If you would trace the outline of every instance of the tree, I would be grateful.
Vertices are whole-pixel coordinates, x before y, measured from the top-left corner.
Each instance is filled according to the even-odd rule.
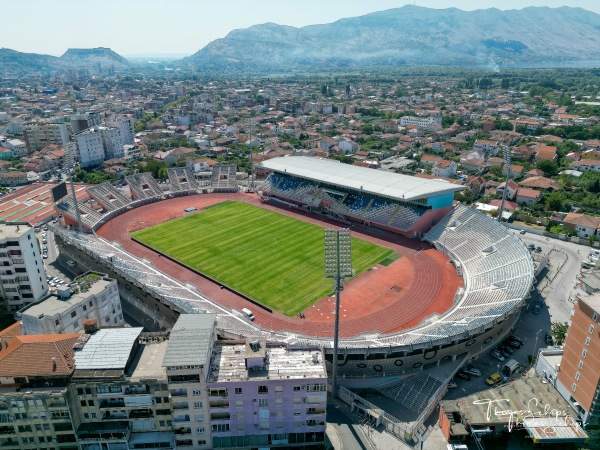
[[[568,329],[568,325],[564,323],[556,322],[552,322],[551,329],[550,333],[554,341],[557,345],[561,345],[565,340]]]
[[[561,211],[563,206],[563,197],[561,193],[557,192],[554,192],[547,195],[545,201],[546,206],[546,210],[551,211]]]
[[[558,175],[558,171],[559,167],[558,166],[555,162],[547,160],[542,160],[537,163],[536,166],[538,169],[542,170],[547,177],[552,177]]]

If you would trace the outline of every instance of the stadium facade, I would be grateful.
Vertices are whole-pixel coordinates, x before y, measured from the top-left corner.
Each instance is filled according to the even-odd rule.
[[[285,157],[263,162],[263,168],[272,172],[258,190],[265,199],[328,215],[344,221],[365,223],[412,237],[418,236],[447,255],[464,281],[464,287],[457,291],[451,308],[443,314],[429,316],[415,327],[392,334],[384,334],[374,330],[340,341],[339,375],[346,377],[369,377],[404,374],[479,353],[510,332],[518,318],[520,309],[528,295],[534,278],[534,267],[529,252],[519,238],[496,221],[466,206],[452,206],[452,195],[463,187],[436,180],[427,180],[305,157]],[[71,259],[82,260],[89,269],[108,271],[117,279],[124,298],[152,315],[155,324],[172,325],[180,313],[216,313],[219,334],[225,338],[259,337],[296,347],[321,348],[331,365],[332,339],[262,328],[200,293],[194,288],[165,275],[148,262],[128,253],[119,245],[92,234],[79,234],[62,227],[56,231],[61,248]],[[210,186],[201,186],[188,180],[189,172],[169,174],[170,184],[161,186],[145,173],[126,178],[132,193],[130,199],[118,197],[113,186],[103,185],[91,189],[90,194],[103,209],[90,208],[94,215],[79,205],[85,227],[92,231],[118,215],[138,206],[175,197],[233,188],[230,174],[236,170],[219,168]],[[56,208],[66,219],[65,224],[74,223],[73,205],[66,200]]]

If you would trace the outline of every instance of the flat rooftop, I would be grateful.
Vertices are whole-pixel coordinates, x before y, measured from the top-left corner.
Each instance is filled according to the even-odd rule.
[[[280,347],[266,349],[266,363],[261,370],[246,369],[247,344],[239,344],[227,345],[216,343],[213,352],[213,360],[208,378],[209,382],[223,382],[249,379],[253,380],[270,379],[293,379],[316,378],[326,378],[326,372],[321,353],[317,351],[299,350]],[[316,363],[313,359],[315,354],[319,354]]]
[[[580,294],[579,299],[586,304],[592,309],[596,312],[600,314],[600,294],[594,294],[589,296],[581,295]]]
[[[25,234],[31,229],[29,226],[24,225],[20,225],[0,224],[0,240],[11,239],[18,239]]]
[[[262,167],[276,172],[345,187],[374,195],[379,195],[393,199],[410,201],[463,190],[466,188],[438,180],[425,179],[346,164],[335,160],[327,159],[300,156],[296,157],[282,157],[269,159],[261,163]]]
[[[39,302],[31,304],[22,309],[20,312],[23,316],[29,316],[38,317],[43,314],[52,316],[61,314],[76,305],[82,302],[86,302],[91,295],[96,295],[103,291],[113,280],[98,279],[93,284],[92,283],[87,291],[83,292],[80,291],[71,295],[71,297],[67,299],[60,298],[53,294]]]
[[[472,425],[493,425],[498,424],[507,425],[512,420],[513,427],[519,417],[548,417],[565,416],[572,416],[576,414],[569,405],[550,383],[544,383],[537,377],[529,377],[516,380],[491,389],[487,389],[458,399],[442,401],[442,406],[446,409],[454,410],[458,407],[465,420]],[[515,412],[512,416],[507,412]]]
[[[168,344],[168,339],[160,342],[148,343],[142,344],[130,369],[130,381],[141,381],[145,379],[167,380],[166,369],[161,366]]]

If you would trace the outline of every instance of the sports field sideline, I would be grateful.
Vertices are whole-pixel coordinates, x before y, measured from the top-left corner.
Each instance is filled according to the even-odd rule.
[[[333,281],[324,277],[324,233],[321,227],[241,202],[225,202],[182,218],[131,233],[133,237],[147,245],[201,272],[273,309],[289,316],[294,316],[333,291]],[[394,251],[353,237],[352,241],[353,267],[356,275],[391,257],[397,256]]]

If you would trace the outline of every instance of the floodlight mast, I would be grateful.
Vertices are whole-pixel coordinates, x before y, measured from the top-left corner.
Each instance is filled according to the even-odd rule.
[[[508,185],[510,180],[511,174],[511,152],[509,147],[505,147],[503,151],[503,158],[505,163],[506,171],[506,179],[501,202],[500,208],[498,216],[498,222],[502,222],[502,218],[508,189]]]
[[[79,211],[78,207],[78,203],[74,186],[72,177],[72,173],[74,169],[75,165],[75,157],[74,153],[76,150],[76,145],[73,143],[68,143],[65,148],[65,152],[63,168],[67,173],[71,189],[75,210],[78,226],[78,230],[80,234],[83,234],[83,228]]]
[[[351,257],[351,238],[349,229],[345,228],[336,230],[332,229],[325,229],[325,277],[334,279],[334,288],[336,296],[335,311],[334,334],[334,343],[332,367],[332,394],[335,399],[337,388],[338,343],[339,339],[339,323],[340,301],[340,294],[343,289],[343,280],[352,276]]]

